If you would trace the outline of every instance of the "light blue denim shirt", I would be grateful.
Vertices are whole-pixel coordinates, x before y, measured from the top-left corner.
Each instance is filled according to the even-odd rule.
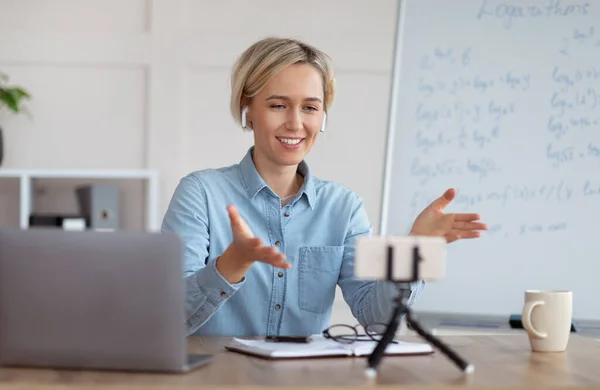
[[[361,324],[388,323],[397,289],[390,283],[360,280],[354,277],[355,238],[372,233],[372,228],[360,197],[342,185],[312,177],[305,161],[300,164],[298,170],[304,177],[303,185],[294,198],[282,208],[280,199],[266,184],[257,171],[252,159],[252,146],[240,163],[222,168],[196,171],[182,178],[175,191],[163,221],[162,230],[178,233],[184,243],[184,276],[186,284],[187,329],[189,334],[233,336],[308,335],[320,333],[328,327],[337,284],[353,314]],[[226,206],[234,204],[255,235],[261,238],[265,244],[278,247],[292,265],[290,270],[279,269],[261,262],[255,262],[239,284],[229,284],[215,268],[216,260],[233,240]],[[421,284],[406,285],[412,303]]]

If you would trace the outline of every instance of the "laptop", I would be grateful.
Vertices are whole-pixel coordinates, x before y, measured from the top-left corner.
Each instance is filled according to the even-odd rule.
[[[182,268],[182,243],[175,234],[137,231],[100,232],[96,231],[67,231],[51,228],[33,228],[28,230],[12,229],[0,229],[0,365],[93,370],[115,370],[183,373],[205,365],[212,361],[212,354],[188,355],[185,322],[185,289]]]

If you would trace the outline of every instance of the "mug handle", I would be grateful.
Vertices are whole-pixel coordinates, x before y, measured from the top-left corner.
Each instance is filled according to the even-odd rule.
[[[543,301],[530,301],[525,304],[523,309],[522,318],[523,326],[526,331],[534,336],[539,339],[543,339],[547,337],[547,332],[540,332],[535,329],[532,324],[531,319],[531,315],[534,308],[539,305],[543,305],[546,303]]]

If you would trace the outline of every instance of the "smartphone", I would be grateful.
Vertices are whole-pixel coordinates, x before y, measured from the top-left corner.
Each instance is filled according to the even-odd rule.
[[[283,342],[302,343],[308,343],[309,341],[309,337],[307,336],[266,336],[266,341],[279,342]]]
[[[445,278],[446,270],[446,240],[442,237],[416,236],[363,236],[358,238],[356,242],[355,261],[354,269],[356,277],[367,280],[377,280],[414,281],[418,280],[435,281]],[[416,257],[418,259],[416,263],[412,260]]]

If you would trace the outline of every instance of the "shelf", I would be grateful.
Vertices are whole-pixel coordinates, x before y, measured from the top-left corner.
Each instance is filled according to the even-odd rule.
[[[146,229],[149,231],[159,231],[160,227],[159,225],[158,206],[159,201],[158,196],[158,175],[155,171],[149,170],[57,170],[35,169],[0,169],[0,179],[19,179],[20,183],[20,229],[27,229],[29,226],[29,217],[32,213],[33,195],[33,185],[32,181],[36,179],[93,179],[126,180],[137,179],[146,181],[146,206],[145,215]]]
[[[17,178],[25,176],[25,177],[42,178],[77,178],[100,179],[155,179],[157,176],[156,172],[147,170],[54,170],[32,169],[0,169],[0,178]]]

